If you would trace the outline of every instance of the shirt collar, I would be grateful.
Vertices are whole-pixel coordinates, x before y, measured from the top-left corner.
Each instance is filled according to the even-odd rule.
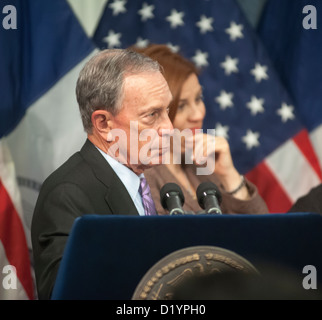
[[[140,184],[140,178],[145,175],[141,174],[139,176],[126,166],[122,164],[112,157],[107,154],[97,147],[96,147],[100,152],[112,168],[124,185],[129,193],[133,200],[136,196],[138,192]]]

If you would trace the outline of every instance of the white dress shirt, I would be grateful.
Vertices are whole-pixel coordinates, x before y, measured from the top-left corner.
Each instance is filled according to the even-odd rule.
[[[115,159],[107,154],[97,147],[96,147],[100,152],[112,168],[124,185],[128,192],[135,205],[140,216],[145,216],[144,208],[142,202],[142,198],[139,192],[140,182],[140,177],[144,177],[144,173],[139,176],[134,173],[134,172],[124,165],[119,162]]]

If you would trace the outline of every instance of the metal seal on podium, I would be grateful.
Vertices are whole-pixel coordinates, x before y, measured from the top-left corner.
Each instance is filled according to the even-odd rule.
[[[211,299],[216,296],[216,291],[221,290],[223,285],[228,290],[228,285],[231,285],[233,290],[234,281],[243,281],[248,277],[256,277],[260,274],[255,267],[247,260],[235,252],[223,248],[212,246],[194,246],[181,249],[168,255],[163,258],[150,268],[138,284],[132,297],[132,300],[161,300],[186,299],[196,300],[203,299]]]

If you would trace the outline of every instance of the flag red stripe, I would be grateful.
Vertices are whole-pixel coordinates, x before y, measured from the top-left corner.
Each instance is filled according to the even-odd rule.
[[[12,265],[16,268],[18,279],[24,288],[29,299],[34,299],[33,288],[33,283],[31,274],[29,254],[24,231],[20,218],[14,206],[8,193],[0,179],[0,239],[4,247],[8,261]]]
[[[312,146],[307,130],[301,130],[293,139],[294,142],[301,151],[316,173],[322,182],[322,173],[318,158]]]
[[[292,205],[292,201],[291,200],[284,189],[276,178],[274,174],[267,165],[263,161],[252,170],[246,174],[247,179],[248,179],[256,185],[259,193],[265,201],[268,207],[270,213],[283,213],[288,211]]]

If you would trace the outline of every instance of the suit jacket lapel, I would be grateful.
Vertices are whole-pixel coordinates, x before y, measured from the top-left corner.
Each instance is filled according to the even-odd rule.
[[[85,160],[89,165],[92,169],[95,176],[99,180],[106,186],[107,190],[106,194],[105,199],[113,214],[128,215],[139,215],[139,214],[127,190],[112,168],[92,143],[87,139],[87,140],[80,152]]]

